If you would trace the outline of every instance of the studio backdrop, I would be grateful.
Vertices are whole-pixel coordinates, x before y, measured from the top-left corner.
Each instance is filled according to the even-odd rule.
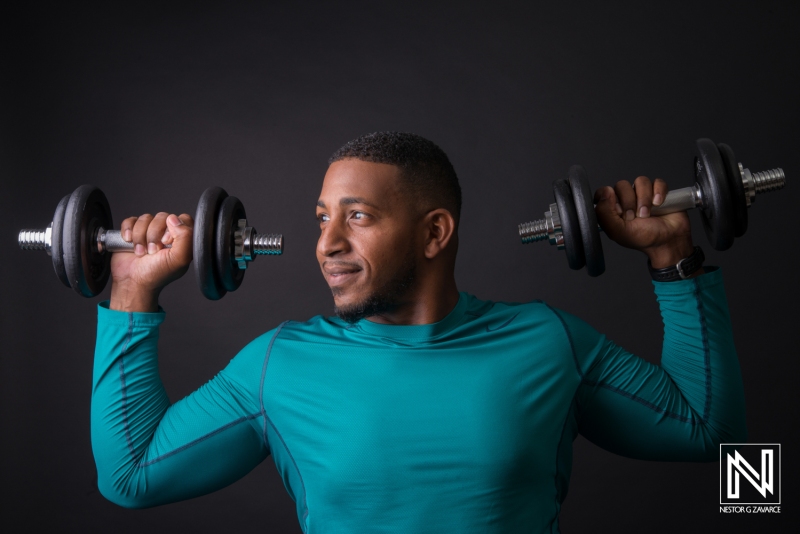
[[[95,184],[107,194],[116,226],[127,216],[163,211],[193,214],[201,191],[216,184],[240,199],[257,230],[285,235],[284,255],[253,261],[240,288],[215,302],[201,297],[192,271],[164,291],[160,302],[167,313],[159,344],[160,372],[170,399],[176,402],[212,378],[250,340],[283,322],[332,313],[332,298],[314,256],[319,227],[313,214],[330,153],[349,140],[372,131],[411,131],[433,140],[447,153],[458,174],[464,196],[456,274],[459,288],[483,299],[523,302],[538,299],[577,315],[622,346],[654,363],[660,359],[663,328],[644,256],[602,237],[607,272],[594,278],[568,267],[565,253],[546,243],[521,244],[517,224],[542,217],[553,201],[552,183],[574,164],[583,165],[594,188],[643,175],[665,179],[672,189],[694,185],[695,139],[727,143],[752,172],[782,167],[788,180],[785,189],[758,197],[748,212],[749,226],[728,251],[718,252],[708,244],[697,209],[690,215],[695,243],[704,247],[708,264],[722,267],[744,381],[750,442],[782,444],[781,513],[721,513],[719,463],[661,463],[624,459],[577,438],[570,489],[560,516],[562,532],[783,532],[798,521],[798,302],[800,172],[797,92],[798,2],[695,2],[690,4],[626,2],[197,2],[180,8],[168,3],[84,6],[32,4],[5,13],[3,18],[2,137],[0,144],[0,337],[0,411],[2,434],[2,524],[6,533],[61,529],[79,532],[300,532],[294,507],[270,458],[237,483],[206,497],[145,510],[126,510],[99,495],[90,441],[89,418],[97,306],[109,293],[85,300],[60,282],[46,253],[17,248],[17,231],[49,225],[59,200],[82,184]]]

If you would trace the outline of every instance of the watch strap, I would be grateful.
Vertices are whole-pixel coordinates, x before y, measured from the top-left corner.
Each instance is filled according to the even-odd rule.
[[[648,268],[653,280],[660,282],[668,282],[686,279],[702,267],[705,257],[703,251],[699,246],[695,246],[692,254],[681,260],[676,264],[662,269],[654,269],[648,259]]]

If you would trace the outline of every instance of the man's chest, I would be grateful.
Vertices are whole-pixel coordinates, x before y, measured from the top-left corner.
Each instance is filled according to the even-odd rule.
[[[288,351],[269,361],[263,390],[265,409],[307,485],[346,499],[379,492],[389,499],[398,492],[431,484],[445,492],[448,485],[488,489],[530,485],[533,480],[550,480],[555,469],[555,455],[576,384],[574,374],[563,355],[550,352],[544,346],[536,354],[497,350],[430,348],[352,348],[332,346],[310,351]]]

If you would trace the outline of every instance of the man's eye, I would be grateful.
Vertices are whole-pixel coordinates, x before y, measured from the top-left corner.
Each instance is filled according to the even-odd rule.
[[[317,220],[321,223],[322,222],[326,222],[329,220],[329,216],[326,214],[320,214],[317,216]]]
[[[362,212],[354,212],[353,217],[356,219],[362,219],[366,218],[366,214]]]

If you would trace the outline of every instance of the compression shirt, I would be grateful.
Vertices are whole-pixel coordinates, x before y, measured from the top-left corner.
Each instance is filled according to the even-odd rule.
[[[578,433],[610,451],[639,459],[716,461],[719,443],[746,441],[743,389],[720,270],[690,280],[654,284],[665,327],[661,366],[651,364],[625,351],[576,317],[540,302],[518,304],[483,301],[463,292],[452,312],[437,324],[398,326],[362,321],[350,326],[336,318],[317,316],[306,322],[286,322],[249,343],[214,379],[171,406],[158,375],[156,339],[165,313],[123,313],[100,304],[92,402],[92,441],[102,495],[125,507],[147,507],[202,495],[233,483],[271,454],[296,508],[301,528],[305,533],[424,532],[493,533],[558,532],[558,513],[567,490],[571,466],[572,443]]]

